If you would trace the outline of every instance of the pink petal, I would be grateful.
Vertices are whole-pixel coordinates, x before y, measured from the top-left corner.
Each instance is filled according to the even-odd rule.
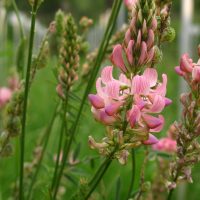
[[[132,82],[132,93],[135,94],[148,94],[148,93],[150,89],[149,81],[143,76],[136,75],[133,79]]]
[[[98,78],[96,82],[96,87],[97,93],[100,97],[105,98],[106,96],[103,90],[102,86],[102,82],[101,78]]]
[[[123,102],[116,102],[114,103],[113,103],[105,107],[105,111],[107,115],[108,114],[110,116],[111,116],[115,115],[123,104]]]
[[[143,141],[143,144],[146,145],[153,145],[158,143],[159,141],[154,135],[150,134],[149,135],[149,139],[145,141]]]
[[[146,103],[139,95],[134,95],[134,101],[138,108],[141,110],[145,107]]]
[[[164,109],[165,105],[165,98],[163,98],[163,97],[159,95],[155,95],[154,97],[152,106],[149,110],[149,112],[155,113],[159,113]]]
[[[161,115],[159,115],[159,118],[161,122],[161,124],[155,128],[151,129],[150,128],[150,132],[159,132],[163,129],[164,123],[165,121],[163,116]]]
[[[167,75],[165,74],[163,74],[162,77],[163,81],[161,85],[160,83],[154,91],[156,93],[162,96],[165,96],[166,94],[167,79]]]
[[[139,56],[138,64],[140,65],[144,64],[145,59],[146,61],[147,55],[147,46],[145,42],[143,40],[142,42],[141,49],[140,58]]]
[[[106,92],[108,96],[113,98],[114,99],[118,99],[119,98],[120,86],[119,82],[115,81],[113,81],[109,82],[106,86]]]
[[[145,122],[149,128],[154,129],[158,127],[162,124],[162,120],[159,118],[157,118],[153,116],[146,114],[143,113],[142,116]]]
[[[171,104],[172,104],[172,100],[170,99],[165,97],[165,106],[167,106]]]
[[[122,46],[119,44],[115,46],[112,53],[111,58],[111,62],[116,66],[120,68],[123,72],[127,72],[126,68],[124,63],[122,54],[123,52]]]
[[[119,77],[119,81],[123,83],[128,86],[130,86],[130,81],[131,80],[127,79],[126,74],[125,76],[122,72]]]
[[[194,81],[200,82],[200,67],[199,66],[195,66],[193,69],[192,73],[192,77]]]
[[[100,122],[100,114],[101,110],[97,110],[97,109],[93,107],[92,106],[91,111],[93,114],[95,119]]]
[[[186,73],[184,72],[180,69],[180,66],[176,66],[175,69],[176,73],[181,76],[182,76]]]
[[[128,44],[128,46],[126,50],[126,54],[129,64],[132,65],[133,63],[133,50],[134,40],[130,40]]]
[[[92,94],[89,94],[88,99],[89,97],[89,100],[93,107],[96,107],[94,108],[99,109],[104,108],[105,104],[104,101],[100,96]]]
[[[144,74],[145,78],[149,81],[150,85],[150,87],[154,87],[156,85],[158,77],[157,71],[155,69],[151,68],[147,68],[146,70],[145,68]]]
[[[130,111],[128,112],[127,117],[131,127],[132,129],[134,127],[136,123],[140,118],[141,114],[140,109],[136,106],[134,105]]]
[[[106,114],[105,111],[101,111],[100,114],[100,120],[103,124],[108,125],[114,124],[113,123],[117,120],[115,118]]]
[[[190,59],[187,54],[183,54],[183,56],[181,58],[180,65],[180,69],[185,72],[187,73],[188,72],[192,72],[192,64]]]
[[[113,79],[112,73],[113,71],[113,67],[112,66],[108,66],[104,68],[101,73],[101,78],[103,83],[106,84],[108,82],[112,81]]]

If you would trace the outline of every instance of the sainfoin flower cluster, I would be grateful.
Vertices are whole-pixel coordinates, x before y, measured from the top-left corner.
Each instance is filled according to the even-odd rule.
[[[154,8],[153,3],[148,3],[148,8],[152,17],[146,18],[147,16],[142,8],[143,4],[138,3],[134,5],[133,17],[127,30],[123,44],[118,44],[114,46],[113,51],[110,57],[113,66],[107,66],[101,70],[101,75],[96,82],[96,86],[97,94],[89,94],[89,100],[92,106],[91,109],[95,119],[107,127],[107,133],[105,138],[99,143],[94,140],[92,136],[89,137],[89,143],[92,148],[98,149],[101,154],[108,155],[112,152],[113,148],[118,148],[114,156],[118,159],[120,163],[125,164],[129,153],[129,149],[137,147],[141,145],[152,145],[158,143],[158,138],[152,134],[162,131],[164,123],[164,117],[160,114],[166,106],[170,104],[171,100],[166,97],[167,75],[163,73],[161,83],[158,79],[158,75],[157,70],[151,67],[155,59],[155,37],[154,32],[157,26],[157,22],[153,10]],[[121,69],[118,78],[114,78],[113,73],[114,67]]]

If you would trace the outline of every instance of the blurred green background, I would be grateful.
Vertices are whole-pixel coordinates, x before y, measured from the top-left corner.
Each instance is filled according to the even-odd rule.
[[[37,75],[30,93],[30,99],[29,101],[26,143],[26,161],[30,161],[32,157],[32,152],[37,140],[41,133],[48,124],[58,99],[55,90],[56,84],[56,80],[53,74],[52,70],[55,65],[54,58],[50,59],[46,68],[41,70]],[[176,40],[169,44],[163,45],[163,53],[164,57],[162,62],[158,67],[160,75],[167,72],[169,78],[168,85],[168,91],[167,96],[173,100],[173,104],[167,108],[164,113],[166,121],[165,128],[159,136],[167,134],[165,133],[171,123],[178,118],[179,102],[179,78],[174,72],[174,66],[179,64],[179,46],[181,19],[180,16],[181,0],[174,1],[172,12],[172,26],[176,29],[177,35]],[[63,9],[66,13],[71,12],[77,21],[83,16],[91,17],[97,23],[101,14],[111,7],[113,0],[63,0],[49,1],[45,0],[39,11],[39,21],[46,27],[53,20],[55,13],[58,9]],[[121,187],[119,191],[120,197],[119,199],[122,200],[128,190],[128,185],[130,181],[131,163],[129,157],[129,163],[125,166],[119,165],[115,160],[98,188],[104,196],[98,199],[115,199],[116,187],[116,183],[120,176]],[[53,173],[52,168],[54,164],[52,155],[56,152],[60,130],[60,122],[57,118],[51,137],[44,163],[40,172],[39,178],[34,188],[34,194],[33,199],[38,200],[48,199],[48,187]],[[93,135],[95,139],[100,139],[104,134],[104,127],[95,122],[90,112],[90,107],[86,105],[84,113],[82,117],[74,147],[81,142],[81,151],[79,159],[84,158],[89,155],[97,157],[97,153],[89,148],[87,142],[88,135]],[[18,175],[18,160],[14,157],[0,159],[0,200],[7,200],[11,195],[11,187]],[[13,41],[7,40],[5,46],[0,47],[0,86],[4,84],[11,68],[15,65],[15,60],[16,52],[13,51]],[[184,189],[185,199],[198,200],[200,195],[200,165],[196,165],[193,173],[194,183],[188,185]],[[79,164],[76,173],[77,175],[72,177],[77,181],[81,177],[91,177],[101,160],[97,159],[94,163],[94,168],[91,168],[89,162]],[[138,185],[141,165],[143,158],[143,151],[137,151],[136,160],[137,165],[136,172],[136,182],[133,188],[137,189]],[[16,0],[19,9],[30,17],[30,8],[27,1]],[[154,163],[149,161],[146,173],[146,180],[150,180],[156,174],[153,170]],[[200,25],[200,14],[199,16],[200,3],[195,0],[195,13],[194,22]],[[63,199],[67,199],[68,195],[72,193],[76,187],[67,178],[63,180],[68,186],[68,191]],[[196,53],[196,48],[199,38],[194,38],[194,53]],[[6,1],[8,10],[12,10],[8,1]],[[82,95],[83,88],[78,92],[78,96]],[[183,200],[179,198],[175,194],[174,199]],[[18,154],[16,148],[13,155]],[[179,188],[176,193],[180,193]],[[79,103],[74,102],[75,106]],[[18,137],[15,142],[17,144]]]

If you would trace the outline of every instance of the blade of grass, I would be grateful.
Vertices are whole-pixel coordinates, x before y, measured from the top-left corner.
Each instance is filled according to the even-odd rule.
[[[30,72],[31,70],[32,56],[34,39],[35,31],[35,27],[36,15],[38,7],[38,0],[35,0],[32,8],[31,17],[31,25],[30,32],[29,47],[28,54],[27,69],[25,82],[24,101],[22,119],[22,129],[20,141],[20,174],[19,172],[20,177],[19,184],[19,199],[22,200],[24,199],[24,190],[23,186],[24,172],[24,157],[25,141],[26,125],[27,107],[29,91]]]

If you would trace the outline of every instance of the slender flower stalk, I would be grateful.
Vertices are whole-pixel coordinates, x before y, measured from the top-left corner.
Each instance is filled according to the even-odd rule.
[[[27,107],[29,91],[29,86],[31,67],[32,60],[33,44],[34,40],[35,28],[36,15],[38,8],[38,0],[35,0],[33,5],[31,15],[32,15],[31,20],[31,26],[30,33],[29,46],[28,55],[27,68],[25,84],[24,99],[23,111],[22,120],[22,129],[21,138],[20,143],[21,141],[20,148],[20,174],[19,195],[19,199],[23,200],[24,198],[23,182],[24,174],[24,154],[25,142],[26,124]]]
[[[180,61],[180,66],[175,67],[177,74],[183,77],[187,83],[190,89],[189,93],[185,93],[181,94],[180,100],[183,106],[182,117],[182,122],[175,122],[174,125],[175,128],[173,132],[176,136],[177,148],[176,159],[171,163],[169,184],[168,182],[169,195],[167,199],[170,200],[175,189],[177,185],[180,181],[184,181],[192,183],[191,170],[194,165],[199,162],[200,158],[200,145],[198,141],[200,128],[199,124],[200,122],[200,115],[199,111],[200,103],[200,65],[199,67],[200,60],[195,64],[192,59],[187,54],[183,54]],[[199,56],[200,58],[200,48],[198,48]]]
[[[59,187],[60,181],[62,174],[66,161],[61,163],[60,172],[59,169],[59,155],[61,154],[63,139],[67,144],[68,140],[68,122],[67,120],[68,112],[69,94],[72,89],[75,82],[78,78],[77,72],[79,65],[79,53],[80,49],[79,42],[79,38],[77,34],[77,28],[73,18],[71,15],[64,16],[64,12],[60,11],[56,15],[56,35],[59,42],[58,49],[59,47],[59,61],[60,69],[58,79],[59,82],[56,89],[58,94],[62,101],[63,107],[63,112],[62,117],[63,119],[61,131],[58,148],[57,159],[53,176],[51,188],[53,194],[53,198],[56,199],[57,194]]]
[[[127,196],[127,200],[130,198],[133,190],[135,179],[136,165],[135,151],[133,148],[131,153],[132,155],[132,173],[131,180]]]

